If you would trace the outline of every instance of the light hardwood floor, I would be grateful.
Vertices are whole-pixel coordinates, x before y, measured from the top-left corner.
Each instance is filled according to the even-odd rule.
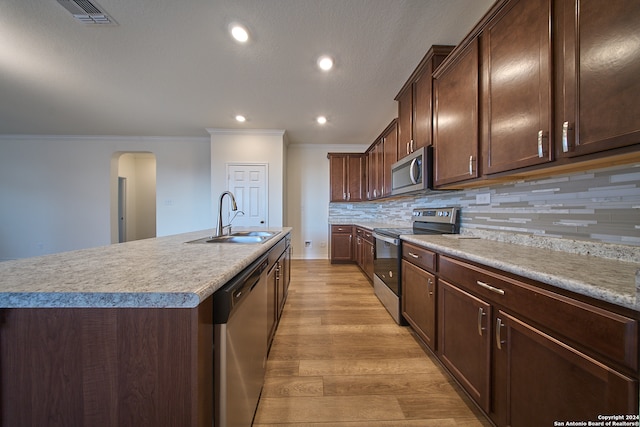
[[[377,299],[367,279],[355,265],[332,265],[326,260],[293,260],[288,298],[268,358],[266,379],[253,427],[410,427],[491,426],[436,362],[419,345],[407,327],[397,326]]]

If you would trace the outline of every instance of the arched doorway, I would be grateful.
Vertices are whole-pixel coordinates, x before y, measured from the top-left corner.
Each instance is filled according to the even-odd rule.
[[[111,175],[111,194],[112,206],[111,211],[112,243],[116,243],[155,237],[156,233],[156,156],[150,152],[115,152],[112,158]]]

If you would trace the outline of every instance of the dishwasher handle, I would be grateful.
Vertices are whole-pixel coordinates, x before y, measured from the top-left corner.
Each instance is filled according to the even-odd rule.
[[[263,272],[268,268],[268,255],[265,254],[236,276],[229,282],[213,294],[213,318],[214,324],[223,324],[227,322],[234,309],[242,300],[248,296],[259,281]]]

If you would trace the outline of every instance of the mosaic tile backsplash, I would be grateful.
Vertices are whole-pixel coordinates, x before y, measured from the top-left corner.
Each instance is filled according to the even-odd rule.
[[[556,176],[551,178],[515,182],[468,190],[439,192],[392,198],[374,202],[350,203],[331,203],[329,207],[329,222],[384,222],[402,225],[410,224],[413,207],[457,206],[461,208],[461,233],[476,235],[483,238],[526,244],[581,253],[592,253],[605,244],[613,252],[603,256],[640,262],[640,164]],[[477,203],[476,195],[487,196],[491,199],[488,204]]]

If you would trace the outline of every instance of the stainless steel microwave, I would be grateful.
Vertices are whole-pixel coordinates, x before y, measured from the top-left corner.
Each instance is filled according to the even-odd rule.
[[[391,166],[392,182],[392,195],[424,191],[432,189],[432,182],[433,148],[429,146],[427,147],[422,147],[414,152],[395,163]]]

